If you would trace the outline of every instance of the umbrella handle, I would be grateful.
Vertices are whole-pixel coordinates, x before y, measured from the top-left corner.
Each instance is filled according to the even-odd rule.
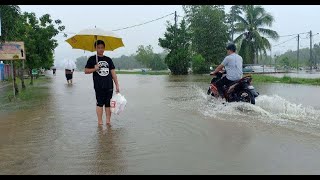
[[[96,52],[96,62],[98,65],[98,54],[97,50],[96,50],[97,54]],[[95,43],[94,41],[95,48],[96,48],[97,36],[98,35],[93,36],[95,37]]]

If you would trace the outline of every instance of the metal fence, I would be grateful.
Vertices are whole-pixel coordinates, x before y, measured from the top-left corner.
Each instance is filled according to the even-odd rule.
[[[301,71],[308,69],[306,68],[301,68],[303,67],[295,68],[287,66],[281,66],[278,64],[274,64],[274,63],[272,64],[243,64],[243,72],[246,73],[287,73]]]

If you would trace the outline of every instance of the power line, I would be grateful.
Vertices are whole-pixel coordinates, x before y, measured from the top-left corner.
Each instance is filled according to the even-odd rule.
[[[294,34],[284,35],[278,36],[279,38],[283,37],[296,36],[299,34],[306,34],[310,32],[305,32],[303,33],[298,33]],[[265,37],[268,38],[273,38],[271,37]]]
[[[71,32],[60,32],[58,33],[67,34],[75,34],[77,33]]]
[[[125,28],[121,28],[113,30],[111,31],[117,31],[127,29],[134,27],[140,26],[146,24],[159,20],[171,15],[175,14],[173,13],[171,13],[169,14],[156,19],[149,21],[147,21],[147,22],[135,25],[126,27]]]
[[[291,38],[285,41],[271,47],[275,47],[283,44],[287,42],[296,38],[297,38],[297,36],[292,38]]]
[[[169,14],[168,14],[164,16],[151,20],[146,22],[135,25],[130,26],[122,28],[119,28],[111,31],[117,31],[127,29],[134,27],[140,26],[143,25],[159,20],[174,14],[175,13],[171,13]],[[67,34],[75,34],[77,33],[71,32],[60,32],[58,33]]]
[[[302,39],[309,39],[309,37],[304,37],[306,38],[299,38]]]

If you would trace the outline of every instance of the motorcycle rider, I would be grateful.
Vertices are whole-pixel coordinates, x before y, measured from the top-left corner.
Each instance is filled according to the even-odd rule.
[[[222,78],[216,82],[216,85],[218,90],[221,97],[224,97],[223,87],[224,85],[228,86],[234,82],[239,80],[242,78],[243,74],[242,68],[243,64],[243,60],[241,56],[235,53],[236,52],[236,48],[235,44],[231,43],[229,44],[228,44],[226,48],[227,52],[228,55],[226,56],[222,62],[210,75],[214,75],[220,71],[224,68],[225,68],[226,72],[227,75]],[[210,89],[209,87],[208,94],[210,94]],[[211,81],[211,84],[213,84],[213,81]]]

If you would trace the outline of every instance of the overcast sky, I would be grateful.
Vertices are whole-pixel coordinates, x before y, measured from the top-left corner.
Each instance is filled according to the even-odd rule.
[[[117,6],[113,5],[91,5],[89,6],[79,5],[21,5],[21,11],[35,12],[38,17],[47,13],[51,15],[53,19],[60,19],[66,27],[66,32],[77,33],[83,29],[97,27],[108,30],[112,30],[142,23],[167,15],[176,11],[178,15],[183,16],[184,14],[182,6],[178,5],[121,5]],[[287,35],[305,32],[312,30],[313,34],[320,32],[320,5],[266,5],[264,8],[274,16],[275,21],[271,29],[276,30],[279,35]],[[160,52],[164,50],[158,46],[158,38],[163,36],[166,29],[166,21],[174,22],[174,14],[162,19],[140,26],[114,32],[122,37],[125,47],[120,48],[112,52],[106,52],[106,55],[113,57],[118,57],[122,55],[129,55],[135,53],[138,45],[152,45],[155,52]],[[66,38],[61,34],[56,37],[59,44],[55,51],[55,58],[59,65],[65,58],[72,59],[85,55],[90,55],[93,53],[72,49],[71,46],[64,41]],[[276,42],[271,41],[272,45],[276,45],[290,39],[287,43],[277,46],[272,49],[272,54],[277,53],[284,52],[289,49],[297,49],[297,40],[291,36],[281,38]],[[300,48],[309,47],[309,39],[307,39],[307,34],[301,35]],[[320,43],[320,35],[315,35],[312,40],[316,43]],[[230,6],[228,4],[225,11],[229,11]]]

